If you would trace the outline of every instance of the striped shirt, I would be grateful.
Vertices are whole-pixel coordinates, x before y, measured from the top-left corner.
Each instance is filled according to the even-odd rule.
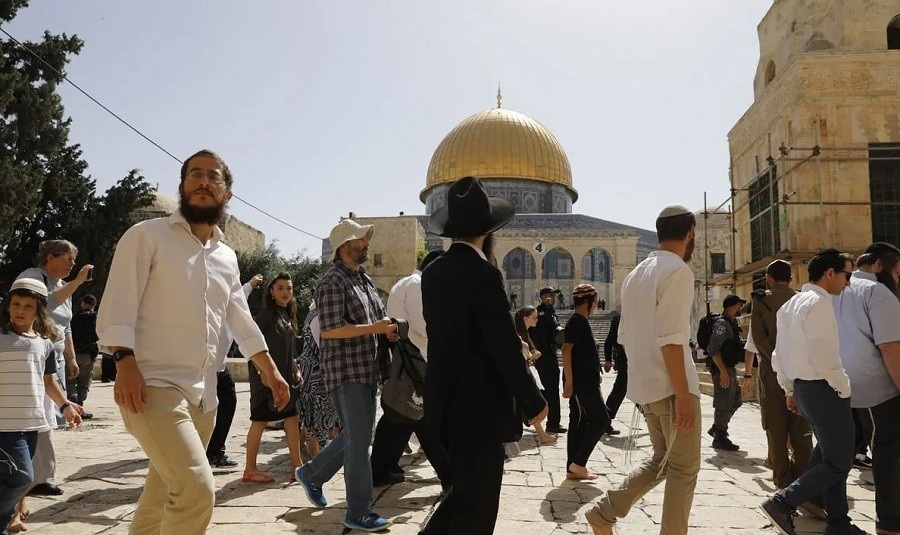
[[[32,431],[44,431],[50,429],[44,411],[44,402],[45,392],[43,375],[56,374],[56,362],[53,342],[43,337],[22,335],[12,332],[5,334],[0,331],[0,431],[5,432]]]

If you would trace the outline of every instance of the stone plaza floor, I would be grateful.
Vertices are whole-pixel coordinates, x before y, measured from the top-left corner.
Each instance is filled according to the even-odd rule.
[[[147,470],[147,461],[134,439],[126,433],[112,398],[112,384],[94,383],[86,406],[96,416],[79,429],[56,431],[59,484],[66,494],[55,498],[28,497],[32,514],[27,522],[28,534],[126,534]],[[591,532],[582,515],[603,491],[622,481],[630,469],[624,447],[633,406],[626,400],[614,425],[623,432],[619,437],[603,437],[591,458],[588,469],[602,475],[594,482],[573,482],[565,480],[565,435],[553,446],[538,447],[535,435],[527,430],[520,444],[521,453],[507,462],[496,534],[553,535]],[[344,513],[343,480],[340,474],[323,488],[331,504],[323,510],[312,507],[299,485],[291,482],[290,463],[282,431],[265,431],[259,459],[260,466],[278,481],[268,486],[241,483],[245,438],[249,423],[249,395],[247,383],[238,383],[238,408],[227,445],[228,455],[241,463],[235,470],[216,470],[216,505],[208,532],[215,535],[288,533],[309,534],[339,534],[345,531],[341,523]],[[731,425],[731,437],[742,449],[733,453],[712,450],[710,436],[702,433],[702,463],[690,522],[692,534],[705,535],[776,533],[757,506],[774,490],[769,471],[761,466],[766,454],[758,407],[748,402],[736,414]],[[416,534],[433,512],[440,489],[435,473],[421,454],[403,457],[407,482],[374,489],[375,512],[395,518],[390,534]],[[874,490],[871,473],[852,470],[847,483],[852,519],[867,532],[874,533]],[[663,492],[661,486],[647,494],[615,528],[619,534],[658,534]],[[802,515],[795,520],[800,534],[822,533],[825,523]],[[649,442],[645,428],[639,429],[632,461],[639,464],[648,454]],[[702,396],[704,432],[712,421],[712,398]],[[604,394],[611,388],[613,375],[607,374],[603,384]],[[566,402],[563,403],[564,423],[568,420]]]

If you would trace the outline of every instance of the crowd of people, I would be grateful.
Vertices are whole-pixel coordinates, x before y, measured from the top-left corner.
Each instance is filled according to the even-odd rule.
[[[21,273],[0,308],[0,531],[11,534],[25,529],[27,494],[62,494],[54,473],[53,428],[92,418],[85,410],[98,347],[107,347],[114,365],[114,397],[127,431],[138,441],[150,465],[130,528],[133,534],[204,534],[214,507],[213,467],[237,467],[225,450],[236,407],[235,383],[224,362],[235,346],[247,358],[250,387],[250,419],[242,481],[249,485],[276,482],[256,461],[266,425],[281,421],[292,466],[291,475],[314,508],[329,506],[323,487],[343,469],[346,528],[370,532],[388,529],[393,521],[373,510],[373,488],[406,479],[399,461],[414,432],[442,485],[439,503],[422,534],[492,534],[498,514],[505,459],[527,426],[534,426],[540,445],[554,445],[566,433],[566,479],[592,482],[604,467],[588,464],[602,435],[620,433],[611,425],[626,395],[641,410],[653,452],[616,487],[607,490],[585,516],[594,534],[608,535],[643,495],[664,482],[661,534],[686,534],[700,466],[700,387],[689,326],[694,297],[694,276],[688,264],[694,251],[695,216],[685,206],[667,206],[655,221],[660,245],[625,278],[602,357],[588,318],[606,303],[592,285],[580,284],[567,296],[574,313],[561,326],[554,305],[560,292],[543,287],[536,307],[525,304],[513,310],[493,254],[493,234],[515,215],[510,202],[489,196],[480,180],[468,176],[450,186],[446,205],[430,216],[429,231],[451,241],[446,251],[431,251],[413,273],[394,284],[385,305],[365,268],[375,227],[344,218],[331,230],[332,263],[314,289],[314,305],[301,321],[290,274],[282,273],[265,282],[260,274],[241,285],[235,252],[224,243],[217,225],[231,196],[232,174],[219,155],[204,149],[185,160],[180,173],[179,209],[169,217],[141,222],[125,232],[116,249],[99,313],[95,296],[82,295],[73,314],[72,295],[92,274],[87,264],[67,283],[78,249],[64,239],[43,242],[36,267]],[[835,249],[820,250],[806,265],[810,281],[798,292],[791,288],[794,267],[780,259],[766,267],[766,286],[746,300],[730,294],[701,344],[714,386],[713,448],[739,450],[728,434],[731,418],[756,383],[772,478],[779,490],[760,506],[781,533],[794,535],[793,514],[800,507],[827,522],[827,535],[864,534],[850,521],[846,477],[862,442],[871,442],[878,534],[900,535],[900,300],[900,251],[892,244],[874,243],[857,260]],[[600,393],[601,374],[615,366],[618,372],[608,400]],[[265,292],[261,312],[252,317],[246,299],[256,287]],[[569,427],[561,421],[560,399],[569,399]],[[751,315],[745,340],[737,318],[742,312]],[[384,413],[375,425],[379,387]],[[419,362],[428,373],[412,373]]]

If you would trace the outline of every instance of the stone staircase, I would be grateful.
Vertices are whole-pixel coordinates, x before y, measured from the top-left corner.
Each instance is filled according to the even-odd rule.
[[[603,360],[603,345],[609,332],[612,314],[605,311],[597,311],[588,318],[593,333],[595,342],[597,343],[601,361]],[[556,311],[560,326],[564,326],[575,312],[571,310],[564,310],[560,311]],[[561,366],[562,360],[561,351],[558,351],[558,359]]]

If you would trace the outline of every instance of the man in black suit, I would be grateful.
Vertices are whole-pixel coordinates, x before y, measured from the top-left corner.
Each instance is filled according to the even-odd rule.
[[[447,204],[432,215],[429,224],[430,232],[454,239],[448,251],[430,265],[422,274],[423,310],[426,322],[429,361],[425,391],[425,415],[433,429],[438,430],[449,451],[452,468],[451,489],[421,533],[429,535],[444,534],[487,535],[492,534],[496,522],[503,471],[503,443],[521,439],[523,414],[532,424],[546,419],[547,407],[528,371],[522,352],[522,346],[513,323],[500,271],[489,261],[484,249],[490,235],[508,222],[514,215],[513,205],[502,199],[489,197],[479,180],[467,176],[449,188]]]

